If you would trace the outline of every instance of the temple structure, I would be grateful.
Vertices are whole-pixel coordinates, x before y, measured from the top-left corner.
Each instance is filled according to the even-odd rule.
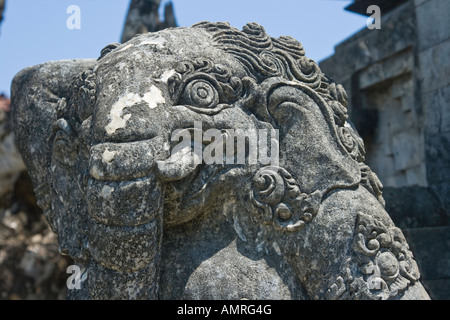
[[[379,0],[356,0],[345,9],[366,16],[368,5],[378,5],[381,10],[381,29],[364,29],[336,46],[334,55],[319,63],[323,72],[344,86],[349,95],[349,115],[366,144],[366,162],[378,175],[384,186],[384,195],[389,213],[396,223],[402,228],[409,239],[422,272],[423,281],[432,298],[445,299],[449,297],[450,274],[448,249],[449,237],[448,219],[450,212],[450,24],[447,17],[450,12],[450,2],[445,0]]]

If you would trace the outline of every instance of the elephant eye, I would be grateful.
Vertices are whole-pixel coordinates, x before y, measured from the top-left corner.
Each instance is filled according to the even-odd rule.
[[[202,79],[195,79],[188,83],[185,87],[181,97],[180,104],[185,104],[201,108],[213,108],[219,104],[219,94],[216,88],[209,81]]]

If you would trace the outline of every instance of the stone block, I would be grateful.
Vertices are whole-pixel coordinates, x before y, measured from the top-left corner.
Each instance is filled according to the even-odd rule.
[[[423,137],[415,130],[409,130],[407,131],[403,131],[399,133],[392,136],[392,146],[394,155],[395,167],[396,171],[401,171],[406,169],[420,165],[424,162],[423,142]]]
[[[424,94],[422,100],[426,118],[425,129],[427,135],[436,135],[442,133],[446,133],[450,132],[450,85],[443,88]]]
[[[370,152],[367,157],[367,162],[375,173],[377,174],[383,185],[388,185],[393,186],[393,182],[389,179],[394,176],[396,172],[395,168],[394,159],[392,156],[386,156],[383,152],[385,145],[373,144],[371,147]]]
[[[386,203],[386,208],[396,225],[403,229],[421,228],[428,227],[441,227],[447,225],[448,220],[440,201],[431,188],[419,186],[407,186],[399,188],[385,187],[383,191],[383,195]]]
[[[371,30],[364,28],[355,35],[339,44],[335,48],[335,55],[321,62],[320,66],[326,73],[339,79],[364,69],[372,64],[392,56],[401,51],[414,46],[416,42],[416,25],[414,12],[415,7],[408,4],[405,4],[390,12],[382,22],[382,28],[378,30]]]
[[[371,65],[366,69],[361,72],[359,78],[359,85],[360,89],[365,89],[377,84],[411,72],[414,70],[415,61],[414,60],[414,55],[412,50],[406,50],[392,56],[388,58]]]
[[[422,88],[422,92],[427,93],[434,90],[442,88],[450,84],[450,40],[447,40],[425,50],[419,53],[420,75]]]
[[[406,181],[408,186],[414,186],[416,185],[421,186],[425,186],[427,185],[426,172],[426,165],[424,161],[421,165],[407,169],[406,172]]]
[[[439,199],[441,203],[441,204],[445,211],[447,215],[448,220],[450,221],[450,180],[449,182],[448,180],[443,182],[431,185],[430,187],[435,193]]]
[[[440,135],[430,136],[425,137],[425,149],[427,168],[427,180],[430,185],[435,184],[442,183],[440,182],[450,181],[450,133],[444,133]]]
[[[420,128],[421,124],[417,116],[415,109],[411,109],[407,112],[404,111],[404,100],[408,100],[408,96],[404,99],[400,98],[396,98],[386,102],[387,107],[385,111],[386,115],[386,122],[390,132],[391,137],[402,132],[409,131],[417,137],[421,135]]]
[[[384,186],[392,187],[396,187],[398,188],[407,186],[407,179],[405,171],[400,171],[402,172],[396,172],[392,174],[387,174],[381,178],[380,179],[382,182]]]
[[[341,79],[347,78],[352,75],[353,71],[352,69],[346,67],[344,63],[342,63],[340,56],[334,55],[320,61],[319,66],[322,71],[335,81],[338,82],[342,81]]]
[[[421,275],[422,279],[427,280],[450,279],[450,227],[444,227],[421,228],[413,229],[405,229],[404,232],[410,244],[410,247],[415,257],[421,271]]]
[[[450,279],[441,279],[437,280],[423,280],[423,285],[430,296],[431,300],[449,300],[450,298]]]
[[[419,50],[422,51],[440,43],[444,40],[450,39],[450,21],[448,18],[448,14],[450,11],[450,2],[447,0],[429,0],[416,3],[416,17],[418,26]]]

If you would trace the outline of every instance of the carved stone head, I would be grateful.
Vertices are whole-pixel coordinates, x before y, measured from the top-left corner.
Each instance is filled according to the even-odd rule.
[[[123,44],[114,44],[103,49],[100,59],[53,62],[24,70],[14,79],[12,103],[19,147],[35,184],[39,202],[52,228],[58,234],[61,253],[67,254],[88,271],[79,291],[70,293],[73,298],[113,299],[184,298],[231,299],[410,298],[428,298],[419,281],[419,273],[401,231],[395,227],[385,210],[379,180],[364,163],[364,145],[348,118],[346,91],[322,73],[315,62],[307,58],[301,43],[289,37],[271,38],[258,23],[247,24],[241,32],[225,23],[202,22],[190,28],[175,28],[138,36]]]

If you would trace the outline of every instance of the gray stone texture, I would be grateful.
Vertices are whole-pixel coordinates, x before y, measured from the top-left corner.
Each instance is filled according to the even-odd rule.
[[[413,0],[405,2],[391,1],[401,5],[392,10],[382,12],[382,30],[365,29],[336,46],[336,54],[320,63],[321,69],[336,81],[342,82],[347,90],[352,93],[348,108],[351,118],[366,144],[368,165],[377,173],[384,186],[387,208],[396,223],[412,235],[425,227],[430,237],[436,236],[435,241],[443,244],[433,254],[441,256],[429,259],[418,258],[425,254],[425,247],[433,242],[411,235],[412,248],[420,266],[429,270],[423,275],[423,280],[433,299],[449,299],[448,276],[438,272],[433,273],[434,259],[443,259],[448,266],[448,256],[442,254],[449,251],[448,241],[442,240],[442,232],[433,233],[434,228],[446,228],[450,213],[450,183],[449,168],[450,158],[448,142],[450,99],[449,93],[450,31],[448,17],[450,2],[443,0]],[[425,215],[420,212],[430,205]]]
[[[450,3],[445,0],[425,0],[421,2],[416,0],[416,10],[417,22],[419,26],[418,30],[419,44],[419,52],[433,47],[450,38],[450,23],[448,19],[446,19],[446,13],[450,12]]]
[[[226,23],[201,22],[189,28],[172,28],[135,37],[125,43],[106,46],[98,60],[75,60],[51,62],[23,70],[14,79],[12,89],[12,111],[18,146],[33,181],[39,204],[52,228],[58,235],[59,250],[88,271],[80,290],[69,290],[68,298],[75,299],[430,299],[421,283],[419,269],[405,237],[386,211],[380,180],[366,164],[364,144],[347,115],[348,96],[342,86],[328,78],[313,60],[306,57],[302,44],[290,37],[271,38],[257,23],[249,23],[239,30]],[[226,147],[235,147],[232,130],[260,131],[270,129],[272,142],[279,152],[279,159],[270,163],[251,162],[251,152],[235,153],[246,161],[224,163],[221,155],[214,163],[197,162],[199,148],[203,155],[214,146],[215,156]],[[219,130],[215,139],[189,140],[207,133],[210,129]],[[258,136],[248,142],[262,148],[263,138]],[[187,143],[180,147],[174,133],[182,134]]]
[[[448,57],[450,54],[450,38],[429,48],[419,52],[419,57],[421,72],[421,79],[422,89],[424,93],[431,92],[450,85],[450,80],[447,75],[450,74],[450,63]]]
[[[410,186],[399,188],[385,187],[383,190],[383,195],[386,202],[386,208],[396,225],[402,229],[428,228],[439,227],[443,227],[448,225],[448,219],[440,200],[430,188],[417,186]]]
[[[449,289],[450,275],[450,257],[448,249],[450,245],[450,229],[448,225],[441,227],[425,227],[410,229],[405,229],[405,236],[411,244],[411,249],[414,253],[415,258],[422,274],[424,286],[429,294],[431,299],[446,300],[450,293]]]

